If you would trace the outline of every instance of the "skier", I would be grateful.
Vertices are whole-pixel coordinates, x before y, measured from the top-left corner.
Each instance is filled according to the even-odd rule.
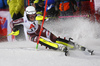
[[[38,41],[40,29],[41,29],[41,25],[38,24],[37,17],[39,16],[36,15],[36,11],[34,7],[32,6],[28,6],[26,9],[26,11],[23,18],[18,19],[11,22],[10,23],[10,27],[12,28],[13,32],[16,32],[20,30],[16,27],[13,27],[17,25],[23,24],[24,26],[27,30],[27,34],[28,34],[31,41],[36,42]],[[41,36],[39,40],[39,42],[40,44],[45,46],[51,49],[56,50],[64,51],[66,56],[67,56],[68,51],[67,47],[74,48],[74,45],[73,47],[74,43],[70,41],[71,39],[71,38],[68,40],[63,39],[56,36],[48,30],[47,29],[43,27],[41,34]],[[79,49],[81,47],[84,52],[86,48],[82,46],[78,45]],[[43,37],[50,39],[52,42],[50,42],[42,38]],[[60,45],[58,44],[62,44],[62,46]],[[73,44],[73,45],[69,45],[72,44]]]
[[[37,19],[36,21],[36,17],[37,17],[35,8],[32,6],[28,6],[26,9],[26,11],[24,17],[13,21],[11,22],[10,23],[10,27],[12,28],[13,32],[15,32],[19,30],[16,26],[16,29],[14,26],[21,24],[23,24],[26,29],[27,29],[27,33],[29,36],[31,41],[36,42],[38,41],[39,34],[41,27],[41,25],[39,25]],[[63,52],[67,52],[67,47],[63,45],[63,46],[60,47],[58,44],[55,43],[59,43],[59,42],[61,38],[56,37],[55,35],[45,28],[43,26],[42,34],[41,32],[41,37],[40,36],[39,42],[40,44],[45,46],[51,49],[65,51]],[[40,38],[43,37],[50,39],[52,42],[47,41],[42,38]]]

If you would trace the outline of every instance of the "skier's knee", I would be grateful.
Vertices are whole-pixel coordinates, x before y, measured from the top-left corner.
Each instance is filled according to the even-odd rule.
[[[29,38],[31,39],[30,40],[34,42],[37,42],[38,38],[38,36],[33,36]]]

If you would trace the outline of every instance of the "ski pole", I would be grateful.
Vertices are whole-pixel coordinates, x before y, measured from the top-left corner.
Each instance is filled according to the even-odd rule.
[[[2,39],[10,35],[8,35],[0,37],[0,39]]]
[[[39,40],[41,35],[42,29],[43,31],[43,26],[45,18],[47,5],[48,0],[46,0],[45,5],[45,7],[43,19],[40,31],[39,36],[37,43],[36,49],[38,49]]]
[[[17,36],[19,34],[19,30],[15,32],[13,31],[9,34],[5,36],[0,37],[0,39],[2,39],[8,36],[12,35]]]

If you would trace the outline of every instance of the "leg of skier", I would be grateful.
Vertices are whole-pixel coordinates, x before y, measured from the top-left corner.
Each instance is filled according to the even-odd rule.
[[[72,38],[69,38],[69,40],[63,39],[62,38],[57,38],[56,43],[62,43],[63,45],[66,45],[69,46],[70,48],[74,48],[74,49],[76,48],[76,49],[80,49],[81,51],[84,51],[90,53],[91,55],[93,55],[94,50],[91,50],[74,42],[70,41],[73,40]],[[69,44],[72,45],[73,47],[69,46]],[[68,44],[68,45],[67,44]]]
[[[64,46],[60,46],[57,44],[55,42],[57,38],[56,36],[47,30],[48,29],[43,28],[43,32],[42,30],[41,36],[39,40],[39,42],[40,44],[45,46],[51,49],[56,50],[64,51],[66,56],[67,56],[68,51],[67,47],[63,45]],[[30,40],[34,42],[37,42],[38,41],[38,37],[40,37],[35,33],[31,35],[30,36]],[[50,42],[42,38],[43,37],[50,39],[52,42]]]
[[[75,48],[75,44],[71,42],[70,41],[70,40],[63,39],[61,38],[57,38],[56,41],[56,43],[65,45],[66,46],[67,46],[72,49]]]

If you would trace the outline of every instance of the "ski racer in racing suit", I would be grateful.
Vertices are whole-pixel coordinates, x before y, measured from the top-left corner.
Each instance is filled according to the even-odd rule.
[[[27,34],[29,35],[31,41],[36,42],[38,41],[39,34],[41,27],[41,25],[39,25],[37,20],[36,19],[36,15],[37,17],[35,9],[33,6],[28,6],[26,9],[26,11],[24,17],[13,21],[9,23],[11,24],[10,25],[13,30],[13,31],[17,31],[19,29],[13,27],[21,23],[21,25],[22,23],[27,30]],[[40,36],[39,42],[40,44],[50,48],[50,49],[59,50],[57,49],[63,50],[65,47],[66,49],[66,46],[63,47],[63,49],[61,48],[60,48],[58,44],[55,43],[59,43],[60,39],[62,42],[62,39],[57,37],[52,33],[50,31],[43,27],[43,29],[41,33],[41,38]],[[52,42],[47,41],[42,38],[43,37],[50,39]]]

